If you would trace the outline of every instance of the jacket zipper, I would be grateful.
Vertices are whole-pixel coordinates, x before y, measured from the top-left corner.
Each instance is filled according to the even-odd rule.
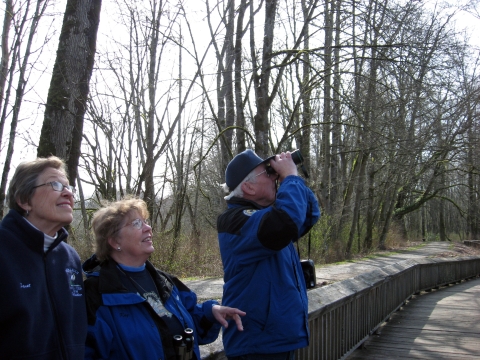
[[[50,308],[54,318],[57,330],[56,333],[56,338],[60,348],[62,356],[63,359],[67,359],[66,349],[65,349],[62,336],[61,333],[61,329],[56,311],[56,309],[53,303],[51,291],[50,281],[49,280],[47,270],[47,256],[48,252],[52,249],[48,249],[46,253],[45,252],[43,257],[44,263],[44,273],[46,281],[49,298],[49,302]]]

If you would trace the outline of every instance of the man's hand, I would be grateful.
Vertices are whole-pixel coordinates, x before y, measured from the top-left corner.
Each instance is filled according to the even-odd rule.
[[[270,161],[270,165],[276,172],[279,176],[279,182],[281,183],[287,176],[292,175],[298,176],[297,167],[293,160],[289,151],[277,155]]]
[[[227,320],[233,319],[235,322],[239,331],[243,331],[243,327],[242,322],[240,316],[245,316],[246,313],[236,308],[227,307],[227,306],[214,305],[212,308],[212,312],[215,318],[220,324],[226,328],[229,326]]]

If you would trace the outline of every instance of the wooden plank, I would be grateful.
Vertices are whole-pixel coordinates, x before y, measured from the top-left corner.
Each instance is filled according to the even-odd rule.
[[[447,334],[450,336],[446,337],[442,334],[437,333],[433,334],[426,332],[421,334],[421,336],[414,336],[417,334],[403,334],[399,335],[395,332],[392,334],[381,334],[382,340],[392,344],[398,343],[403,344],[409,342],[425,344],[432,344],[437,345],[437,344],[457,346],[458,345],[464,345],[468,346],[472,342],[476,344],[476,346],[480,346],[478,337],[475,335],[465,335],[465,333]]]
[[[392,315],[391,320],[379,329],[379,333],[370,337],[365,343],[363,348],[358,349],[347,358],[347,360],[406,359],[480,359],[480,278],[443,288],[414,297],[399,311]]]
[[[452,339],[451,341],[447,342],[440,339],[434,343],[425,340],[425,339],[418,338],[411,341],[410,339],[403,342],[395,342],[391,341],[386,344],[378,342],[373,342],[373,341],[366,345],[370,350],[387,348],[392,351],[398,351],[403,352],[406,350],[433,351],[437,352],[461,354],[469,355],[473,354],[477,351],[479,346],[478,339],[475,342],[473,338],[469,341],[461,342],[457,342]]]
[[[427,351],[422,351],[412,350],[408,352],[402,353],[393,352],[388,349],[382,349],[372,353],[364,351],[358,350],[354,353],[355,357],[350,357],[347,359],[364,360],[383,360],[396,359],[400,360],[407,359],[416,359],[449,360],[455,359],[468,360],[478,360],[478,355],[453,355],[450,353],[446,353]]]
[[[393,328],[406,329],[414,330],[415,329],[419,329],[434,331],[448,331],[458,329],[465,329],[466,332],[477,333],[477,335],[480,330],[480,324],[473,319],[469,318],[464,318],[456,316],[455,321],[450,323],[446,323],[453,319],[451,315],[449,317],[445,316],[442,318],[437,317],[421,320],[423,319],[413,319],[407,320],[403,319],[399,322],[398,319],[393,319],[388,325]],[[445,325],[449,326],[445,329]]]

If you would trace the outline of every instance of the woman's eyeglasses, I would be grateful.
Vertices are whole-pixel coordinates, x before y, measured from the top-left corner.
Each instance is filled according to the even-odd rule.
[[[134,220],[129,224],[128,224],[124,226],[133,225],[131,226],[138,230],[142,229],[144,224],[150,226],[150,221],[147,219],[144,220],[140,218],[138,218]]]
[[[36,188],[47,185],[50,185],[54,191],[62,192],[65,188],[73,194],[75,194],[75,189],[73,186],[69,185],[65,185],[58,181],[51,181],[53,182],[49,182],[35,186],[32,188]]]
[[[135,219],[131,222],[121,227],[112,234],[112,235],[118,232],[123,228],[130,225],[134,228],[138,230],[140,230],[142,229],[144,224],[150,226],[150,222],[148,219],[144,219],[146,220],[139,218]]]

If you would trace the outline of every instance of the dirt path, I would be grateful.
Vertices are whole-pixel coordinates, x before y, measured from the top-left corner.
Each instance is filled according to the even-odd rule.
[[[317,283],[320,286],[347,279],[361,274],[367,272],[403,261],[411,259],[415,259],[427,257],[444,257],[444,258],[480,255],[480,249],[464,245],[462,243],[440,242],[429,242],[425,244],[422,243],[410,244],[416,248],[410,247],[378,252],[367,259],[358,259],[350,262],[337,264],[330,264],[316,267]]]
[[[316,265],[317,287],[326,285],[349,278],[354,277],[360,274],[367,272],[409,259],[415,259],[425,257],[461,257],[477,255],[480,256],[480,249],[466,246],[461,243],[441,242],[429,242],[427,243],[411,243],[409,248],[392,249],[375,253],[374,256],[367,259],[359,259],[349,262],[338,264]],[[223,290],[223,279],[210,279],[190,281],[186,281],[187,286],[195,292],[200,300],[213,299],[221,299]],[[413,245],[418,245],[418,247],[412,249]]]

